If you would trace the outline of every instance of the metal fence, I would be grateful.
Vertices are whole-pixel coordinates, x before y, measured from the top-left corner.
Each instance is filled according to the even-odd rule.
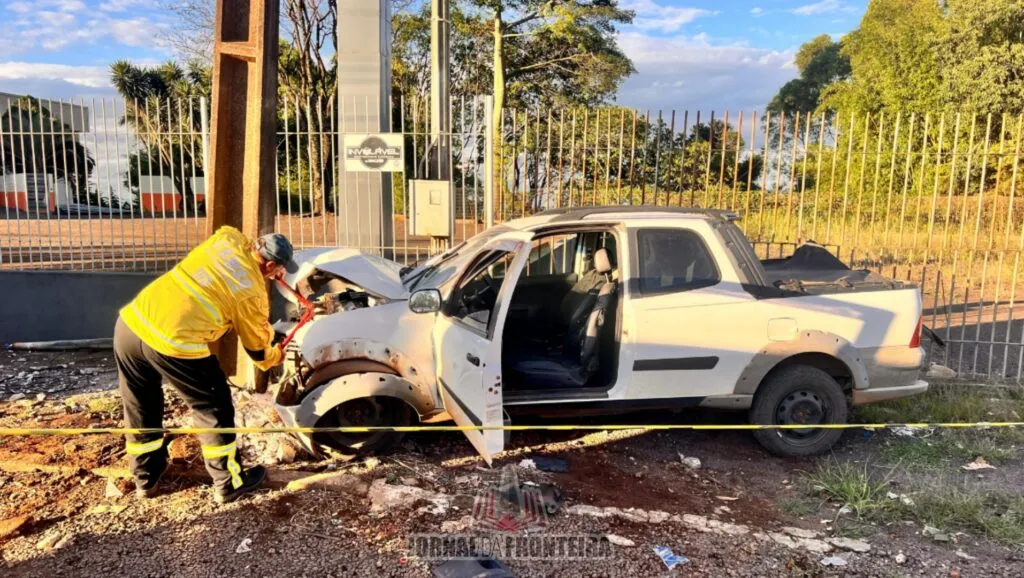
[[[949,343],[933,357],[967,379],[1022,382],[1024,366],[1024,282],[1024,205],[1018,197],[1024,189],[1021,167],[1024,116],[976,116],[964,113],[813,114],[664,112],[620,108],[507,110],[495,120],[481,98],[453,98],[451,134],[430,135],[429,104],[423,99],[396,99],[390,106],[392,131],[405,135],[406,172],[396,173],[391,190],[392,215],[382,221],[392,241],[361,247],[409,263],[434,251],[430,239],[410,234],[409,180],[433,177],[441,163],[437,136],[446,142],[455,194],[455,243],[484,229],[489,219],[498,222],[556,207],[597,204],[646,204],[729,208],[743,213],[741,224],[763,257],[785,255],[806,239],[829,245],[846,263],[922,284],[927,324]],[[45,101],[10,102],[0,113],[3,219],[0,231],[0,268],[161,271],[185,254],[206,233],[204,168],[209,134],[205,101],[139,102],[95,100],[66,103]],[[338,176],[338,134],[365,130],[364,126],[345,126],[334,103],[282,103],[278,132],[277,227],[301,247],[345,244],[349,234],[339,208],[350,191]],[[493,169],[487,169],[486,144],[496,124],[500,140],[493,141]],[[374,109],[377,103],[350,103],[345,112]],[[493,213],[486,214],[484,196],[493,184]]]

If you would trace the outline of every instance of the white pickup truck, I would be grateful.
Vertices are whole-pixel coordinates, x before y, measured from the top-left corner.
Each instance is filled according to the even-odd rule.
[[[921,298],[917,286],[850,269],[818,245],[803,245],[788,259],[760,261],[729,212],[657,207],[592,207],[550,211],[492,228],[417,266],[409,267],[350,249],[315,249],[296,254],[300,269],[286,280],[316,304],[317,317],[299,330],[282,367],[271,377],[278,412],[289,426],[397,426],[451,419],[465,426],[500,426],[517,413],[576,415],[656,408],[703,407],[745,410],[756,424],[807,424],[807,428],[756,430],[754,437],[773,454],[788,456],[826,453],[843,432],[813,426],[847,422],[848,406],[922,393]],[[367,433],[319,433],[302,441],[312,451],[322,444],[350,454],[385,451],[401,439],[398,432],[374,431]],[[502,450],[506,439],[501,429],[466,431],[471,442],[486,460]],[[276,330],[287,333],[301,312],[280,293]]]

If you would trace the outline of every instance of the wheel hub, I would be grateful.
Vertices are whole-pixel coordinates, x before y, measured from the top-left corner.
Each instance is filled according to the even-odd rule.
[[[805,390],[798,390],[785,397],[779,404],[776,411],[776,423],[783,425],[819,425],[824,422],[828,411],[823,400],[813,392]],[[818,428],[779,429],[780,436],[801,439],[820,431]]]

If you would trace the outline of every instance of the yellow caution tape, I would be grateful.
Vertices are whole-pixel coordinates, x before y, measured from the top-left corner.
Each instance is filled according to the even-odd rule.
[[[880,429],[903,428],[917,429],[938,428],[1008,428],[1024,427],[1024,422],[966,422],[962,423],[897,423],[863,424],[819,424],[815,425],[793,424],[762,425],[756,424],[641,424],[619,425],[513,425],[478,426],[445,425],[435,426],[313,427],[165,428],[0,428],[0,436],[36,436],[57,435],[64,436],[105,434],[112,435],[137,435],[158,433],[176,435],[218,433],[249,434],[284,433],[366,433],[382,431],[407,432],[526,431],[603,431],[644,430],[663,431],[680,430],[703,431],[786,430],[813,429]]]

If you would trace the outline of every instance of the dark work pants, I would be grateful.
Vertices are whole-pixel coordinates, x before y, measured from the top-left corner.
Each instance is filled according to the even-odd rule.
[[[116,324],[113,342],[126,428],[163,428],[164,399],[161,382],[166,381],[179,393],[193,411],[195,426],[201,428],[234,428],[234,410],[227,379],[214,355],[199,359],[173,358],[159,353],[148,346],[119,318]],[[241,485],[241,470],[233,433],[205,433],[199,435],[206,467],[218,490],[228,491]],[[167,465],[168,453],[162,433],[127,434],[126,448],[138,487],[148,488],[155,484]]]

